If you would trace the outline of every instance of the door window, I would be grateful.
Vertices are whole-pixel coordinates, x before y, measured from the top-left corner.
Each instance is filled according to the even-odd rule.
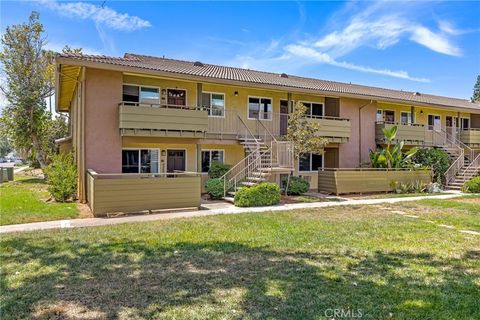
[[[401,124],[410,124],[412,123],[412,119],[411,114],[410,112],[401,112]]]
[[[183,150],[167,150],[167,172],[181,171],[185,171],[186,166],[185,161],[185,151]]]
[[[122,173],[159,173],[159,149],[130,149],[128,150],[122,150]]]
[[[173,106],[177,106],[181,107],[186,106],[186,90],[178,89],[167,89],[167,104]]]
[[[428,124],[429,130],[438,129],[442,128],[441,127],[441,119],[439,115],[428,115]]]

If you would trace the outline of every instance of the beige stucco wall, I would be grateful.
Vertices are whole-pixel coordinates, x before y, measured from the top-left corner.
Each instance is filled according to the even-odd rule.
[[[118,72],[94,69],[86,69],[85,128],[85,151],[86,169],[92,169],[99,173],[116,173],[121,172],[121,153],[122,143],[119,131],[118,104],[122,99],[122,74]]]
[[[458,112],[457,111],[435,108],[430,108],[419,106],[413,105],[415,123],[419,124],[428,125],[428,114],[436,115],[440,115],[442,128],[446,128],[446,117],[448,116],[464,118],[469,118],[472,116],[468,113]],[[378,109],[395,111],[395,122],[401,122],[401,111],[411,112],[412,105],[403,104],[398,104],[383,102],[378,102],[377,107]]]
[[[362,163],[369,161],[369,150],[376,148],[375,139],[375,131],[376,105],[375,101],[344,98],[340,98],[340,117],[351,119],[351,135],[348,143],[339,144],[339,167],[344,168],[353,168],[357,167]],[[360,136],[360,125],[361,127],[361,139]],[[360,112],[361,112],[361,121],[359,116]],[[364,106],[361,111],[359,110],[363,106]]]

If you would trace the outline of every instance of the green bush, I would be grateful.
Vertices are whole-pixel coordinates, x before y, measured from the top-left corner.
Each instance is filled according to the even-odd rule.
[[[236,192],[234,202],[235,205],[241,207],[264,206],[268,206],[278,204],[280,201],[280,189],[277,184],[273,183],[264,182],[259,184],[252,187],[246,187],[241,189]]]
[[[298,195],[303,193],[308,192],[308,191],[310,187],[310,183],[305,179],[301,177],[295,176],[291,176],[288,185],[287,195]],[[287,186],[288,177],[284,177],[282,180],[282,185],[285,189]]]
[[[224,164],[216,161],[211,163],[208,173],[209,178],[212,179],[216,179],[222,177],[231,167],[230,165]]]
[[[445,184],[445,178],[444,174],[450,165],[449,155],[444,151],[440,149],[432,148],[424,148],[418,150],[416,154],[412,158],[413,162],[422,166],[432,168],[434,173],[434,181],[439,182],[437,183]]]
[[[44,170],[47,178],[48,190],[54,199],[59,202],[64,202],[69,199],[75,197],[77,188],[77,171],[74,160],[73,153],[69,153],[67,154],[58,154],[53,156],[51,164],[47,166]]]
[[[480,193],[480,176],[478,176],[468,181],[464,184],[464,185],[462,189],[463,192],[474,193]]]
[[[223,179],[220,179],[216,178],[214,179],[209,179],[206,183],[206,190],[212,200],[216,200],[221,199],[224,195],[224,186]]]

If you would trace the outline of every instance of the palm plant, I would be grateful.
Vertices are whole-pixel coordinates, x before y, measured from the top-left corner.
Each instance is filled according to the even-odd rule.
[[[372,167],[377,168],[404,168],[410,166],[412,163],[411,159],[417,151],[417,148],[412,148],[405,153],[402,152],[404,141],[399,142],[392,147],[392,143],[395,139],[398,131],[398,126],[391,126],[393,127],[383,129],[383,133],[386,141],[387,141],[385,148],[379,148],[375,151],[370,150],[369,154]]]

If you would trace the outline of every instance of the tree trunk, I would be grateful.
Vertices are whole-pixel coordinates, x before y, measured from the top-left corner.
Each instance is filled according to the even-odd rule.
[[[35,154],[36,158],[39,163],[41,168],[44,169],[46,165],[45,155],[42,149],[41,148],[39,140],[37,135],[36,132],[32,132],[32,144],[34,151],[35,149]]]

